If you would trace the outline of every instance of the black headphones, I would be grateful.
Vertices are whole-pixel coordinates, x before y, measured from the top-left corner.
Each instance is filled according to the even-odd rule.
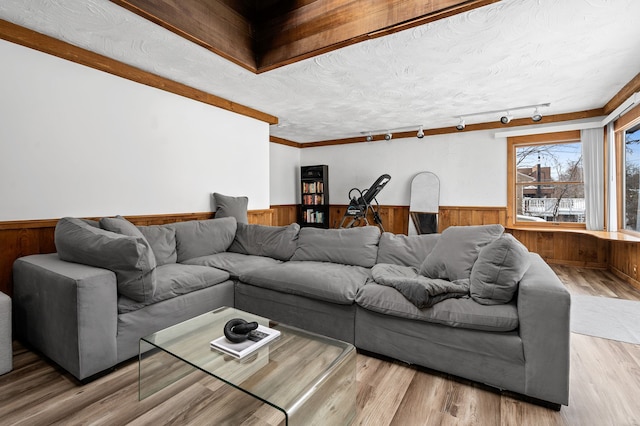
[[[227,322],[224,327],[224,334],[227,339],[233,343],[240,343],[247,340],[249,333],[254,330],[258,328],[258,322],[251,322],[249,323],[243,319],[236,318]]]

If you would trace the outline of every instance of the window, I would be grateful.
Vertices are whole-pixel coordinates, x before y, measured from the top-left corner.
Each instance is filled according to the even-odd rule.
[[[513,226],[545,226],[551,223],[572,227],[584,228],[586,207],[584,191],[582,148],[579,130],[566,132],[508,138],[508,174],[508,225]]]
[[[618,158],[619,170],[618,176],[619,184],[619,227],[624,230],[631,231],[640,232],[640,139],[640,110],[635,108],[621,118],[615,123],[616,137],[618,144]]]

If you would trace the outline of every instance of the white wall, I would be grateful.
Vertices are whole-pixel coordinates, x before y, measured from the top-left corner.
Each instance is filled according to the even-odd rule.
[[[385,173],[391,175],[391,180],[377,198],[380,204],[391,205],[410,205],[410,181],[418,172],[429,171],[434,173],[440,178],[440,206],[506,206],[506,139],[494,139],[494,131],[474,131],[426,137],[422,139],[412,138],[301,149],[301,165],[325,164],[329,165],[330,199],[332,204],[348,204],[348,193],[351,188],[367,189],[381,175]]]
[[[300,149],[276,143],[270,143],[270,187],[271,205],[277,205],[298,204],[300,196],[298,195],[300,191]]]
[[[0,199],[0,220],[46,219],[67,216],[136,215],[212,211],[211,192],[249,196],[249,209],[269,208],[269,131],[266,123],[120,78],[4,41],[0,41]]]

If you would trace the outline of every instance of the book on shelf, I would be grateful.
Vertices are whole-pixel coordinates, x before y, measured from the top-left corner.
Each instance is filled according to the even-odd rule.
[[[303,212],[303,221],[307,223],[323,223],[324,221],[324,212],[311,209],[308,209]]]
[[[234,343],[228,340],[224,335],[210,342],[211,348],[215,349],[239,359],[244,357],[263,347],[281,335],[280,331],[274,329],[266,326],[258,325],[258,328],[249,333],[249,339],[239,343]]]
[[[316,194],[316,193],[320,194],[324,192],[323,183],[324,182],[303,182],[302,185],[302,192],[306,194]]]
[[[323,195],[321,194],[308,194],[303,196],[303,204],[308,205],[322,205],[324,201]]]

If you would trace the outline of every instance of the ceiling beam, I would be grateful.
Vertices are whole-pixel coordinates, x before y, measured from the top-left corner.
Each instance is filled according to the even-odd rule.
[[[373,38],[380,37],[500,1],[496,0],[282,0],[263,0],[259,2],[252,0],[110,0],[115,3],[255,73],[264,72],[324,53]]]
[[[625,102],[629,98],[635,93],[640,91],[640,72],[635,77],[626,84],[610,101],[605,104],[604,109],[605,114],[608,115]]]
[[[266,21],[255,23],[256,52],[258,72],[263,72],[373,38],[380,37],[464,12],[499,1],[500,0],[437,0],[427,1],[405,0],[298,0],[289,2],[290,6],[289,10],[283,10],[276,16]]]
[[[253,31],[252,23],[242,13],[245,9],[235,8],[223,1],[197,0],[111,0],[112,2],[177,34],[188,40],[201,46],[226,59],[253,72],[257,70],[254,48]]]
[[[4,20],[0,20],[0,38],[10,42],[83,65],[142,84],[172,93],[252,118],[271,124],[278,124],[278,118],[274,116],[203,91],[174,81],[110,58],[73,45]]]

